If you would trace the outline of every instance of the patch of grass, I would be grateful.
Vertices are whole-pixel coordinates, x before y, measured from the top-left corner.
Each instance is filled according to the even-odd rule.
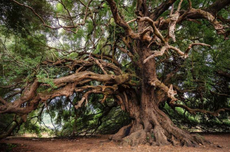
[[[223,122],[225,125],[229,125],[230,127],[230,120],[228,119],[224,119]]]

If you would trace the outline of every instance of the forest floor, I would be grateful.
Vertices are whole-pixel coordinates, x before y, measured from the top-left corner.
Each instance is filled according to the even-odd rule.
[[[230,152],[230,133],[216,133],[208,134],[206,133],[201,135],[205,137],[205,138],[213,143],[212,145],[203,145],[196,147],[191,147],[171,146],[173,145],[165,146],[156,146],[142,145],[131,147],[133,146],[125,146],[115,142],[108,140],[108,136],[100,136],[92,137],[88,138],[84,137],[72,139],[68,139],[46,138],[19,138],[11,137],[0,141],[0,152],[88,152],[86,151],[93,152],[150,152],[206,152]]]

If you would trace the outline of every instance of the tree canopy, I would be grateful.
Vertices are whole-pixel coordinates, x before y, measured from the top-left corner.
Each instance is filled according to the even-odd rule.
[[[0,118],[4,118],[4,114],[11,114],[13,122],[0,137],[4,137],[8,135],[19,126],[26,122],[35,113],[41,116],[45,110],[49,110],[51,116],[62,124],[61,120],[65,121],[65,127],[69,128],[68,120],[74,121],[79,117],[83,118],[73,123],[79,125],[84,123],[84,119],[98,121],[96,126],[88,121],[88,129],[96,127],[96,132],[101,126],[113,132],[117,129],[109,129],[105,121],[116,120],[118,115],[123,117],[122,123],[115,124],[112,128],[122,127],[111,139],[126,142],[132,145],[147,143],[155,145],[174,144],[180,143],[182,145],[193,146],[205,142],[201,138],[191,135],[175,126],[169,118],[170,110],[181,111],[189,116],[203,113],[207,116],[219,116],[221,113],[223,117],[228,118],[228,113],[223,113],[230,110],[230,42],[229,37],[230,11],[230,0],[159,0],[155,1],[145,0],[100,0],[96,1],[88,0],[35,0],[31,1],[13,0],[8,1],[0,0],[0,7],[0,59]],[[111,115],[111,111],[117,112],[117,115]],[[78,130],[87,130],[84,126]]]

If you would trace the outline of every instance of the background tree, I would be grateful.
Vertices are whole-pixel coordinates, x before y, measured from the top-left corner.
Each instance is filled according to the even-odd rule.
[[[9,131],[4,136],[11,132],[16,126],[26,121],[28,114],[40,107],[44,106],[49,107],[53,99],[59,97],[69,98],[68,103],[78,109],[88,104],[92,94],[99,94],[97,101],[106,106],[112,100],[120,105],[121,109],[129,113],[132,121],[129,125],[122,127],[111,139],[118,141],[122,140],[132,145],[147,143],[155,145],[174,144],[193,146],[204,142],[202,138],[191,135],[175,126],[169,118],[159,107],[169,106],[173,109],[179,107],[192,114],[201,113],[216,116],[221,112],[230,110],[229,105],[229,50],[228,46],[229,26],[229,0],[185,1],[170,0],[153,2],[145,0],[129,1],[109,0],[103,1],[73,1],[69,0],[49,1],[18,1],[12,0],[8,2],[1,2],[1,9],[5,11],[1,15],[1,33],[4,33],[1,37],[1,82],[0,113],[11,113],[16,114],[14,119],[15,123]],[[75,102],[70,99],[77,96],[79,100]],[[10,16],[13,11],[16,16]],[[17,24],[11,24],[15,19]]]

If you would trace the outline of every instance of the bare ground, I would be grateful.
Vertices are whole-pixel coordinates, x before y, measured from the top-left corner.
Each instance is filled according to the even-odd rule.
[[[162,147],[157,146],[141,145],[133,147],[126,145],[122,145],[119,143],[113,142],[108,140],[108,136],[100,136],[88,138],[62,139],[55,139],[47,138],[49,139],[27,138],[11,138],[5,139],[0,141],[0,152],[9,152],[7,151],[16,152],[88,152],[86,151],[93,152],[103,152],[101,151],[108,152],[147,152],[181,152],[179,151],[186,152],[230,152],[230,133],[220,133],[216,134],[203,134],[204,138],[214,143],[211,145],[201,145],[197,147],[190,147],[170,146],[172,145],[166,146],[160,146]]]

